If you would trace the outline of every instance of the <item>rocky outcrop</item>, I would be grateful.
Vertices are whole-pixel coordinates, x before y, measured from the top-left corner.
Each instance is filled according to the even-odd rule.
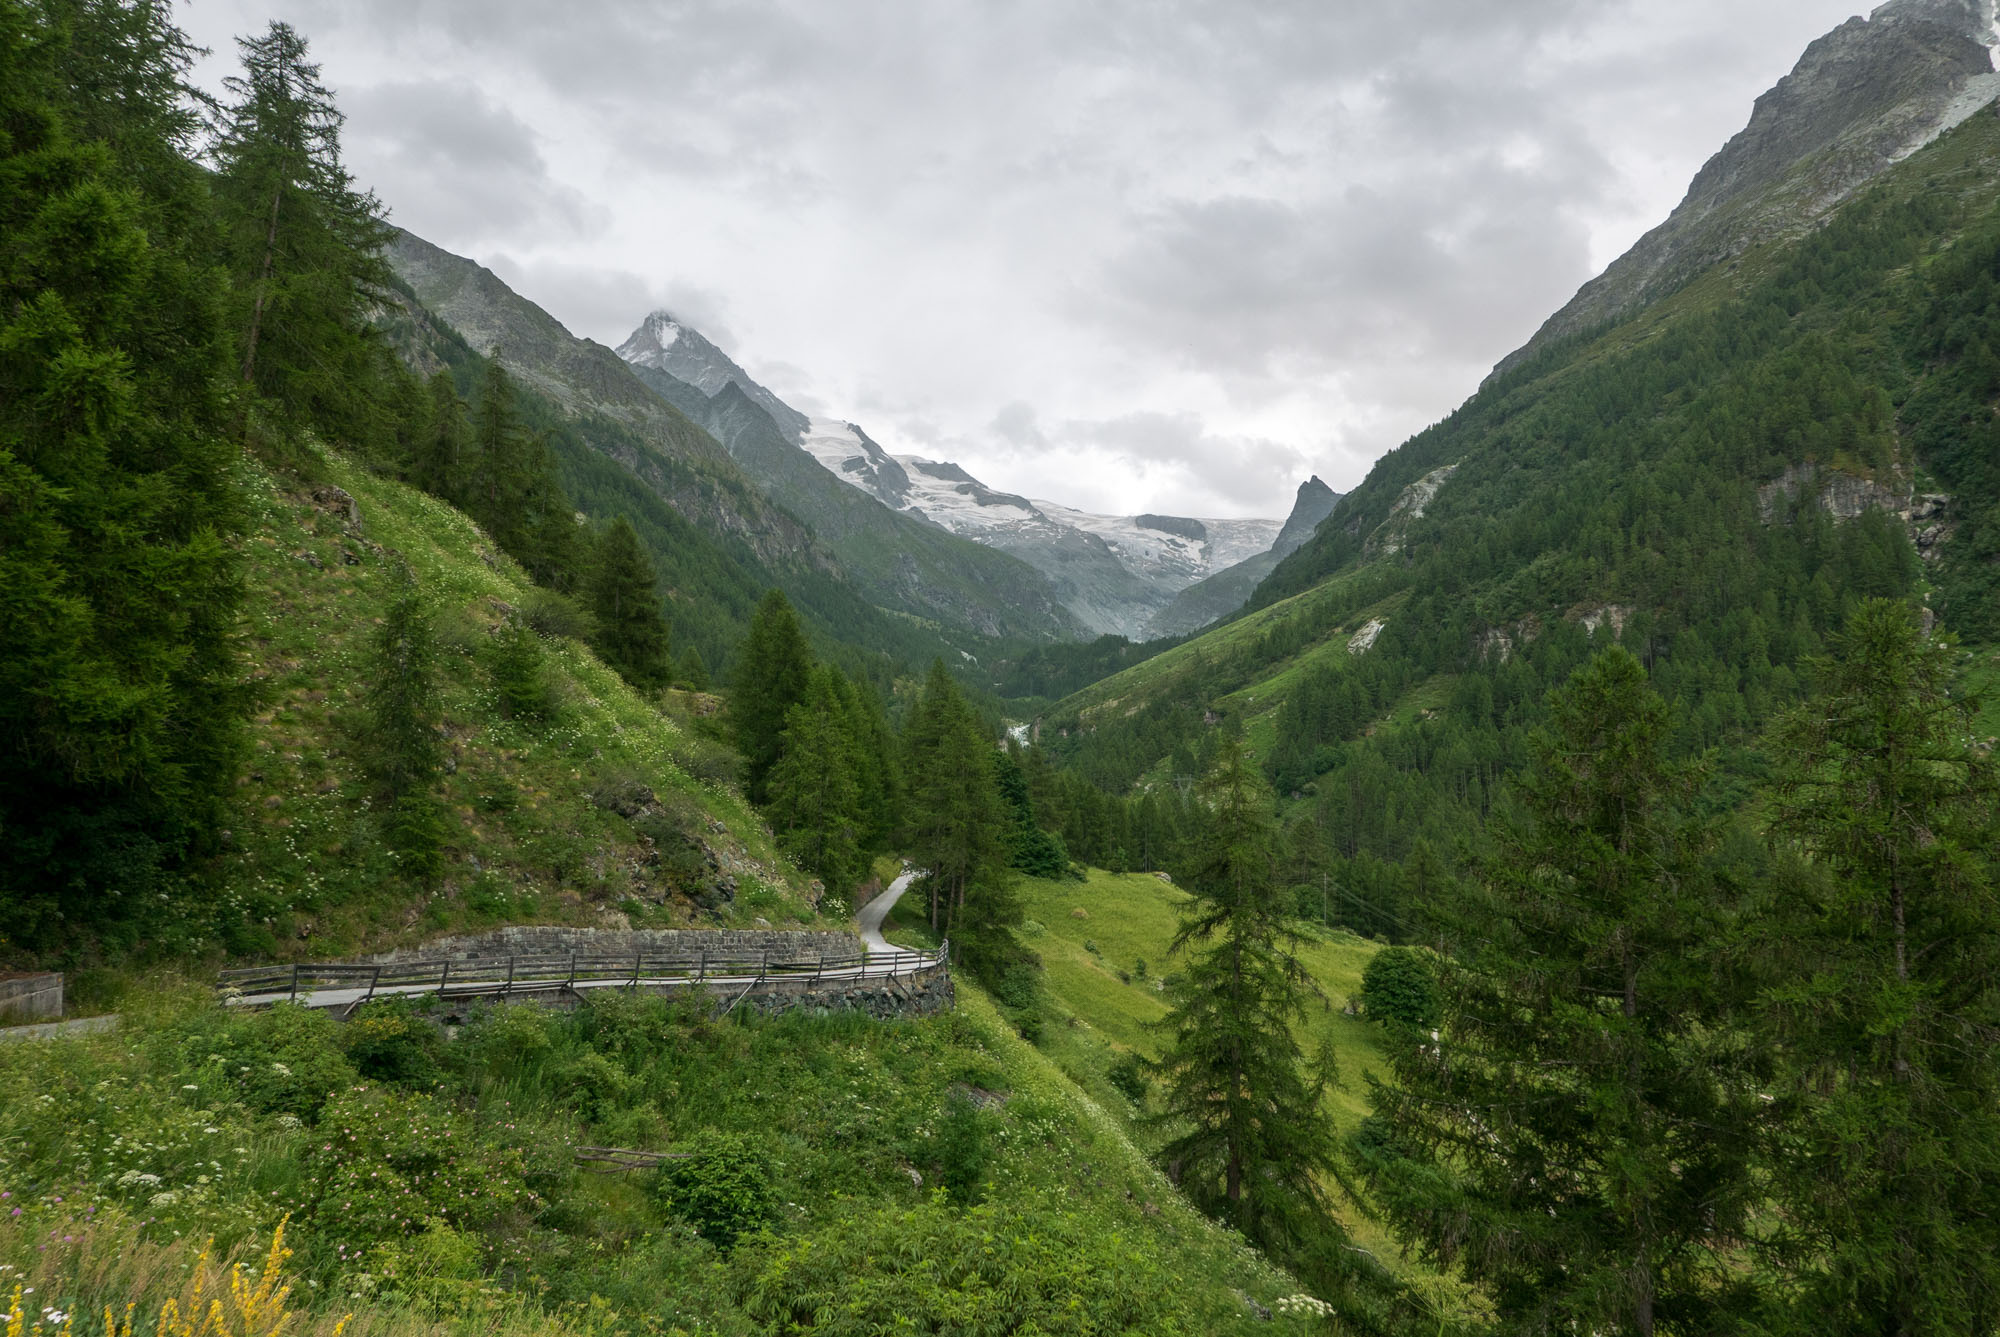
[[[1315,475],[1298,488],[1293,508],[1271,547],[1189,586],[1150,619],[1143,632],[1146,639],[1190,634],[1244,607],[1259,585],[1283,559],[1302,547],[1337,506],[1341,496]]]
[[[1994,0],[1892,0],[1864,19],[1854,17],[1810,45],[1792,72],[1757,100],[1749,124],[1706,164],[1673,214],[1589,284],[1496,370],[1504,372],[1554,341],[1615,321],[1758,244],[1808,231],[1879,174],[1992,102],[2000,92],[1989,49],[1993,38]]]
[[[1458,470],[1460,464],[1454,463],[1434,469],[1406,487],[1393,504],[1383,522],[1369,538],[1366,547],[1370,555],[1389,555],[1400,551],[1404,543],[1409,525],[1423,516],[1442,488]]]
[[[1852,520],[1873,509],[1888,512],[1903,522],[1918,553],[1927,560],[1937,560],[1954,529],[1949,519],[1950,498],[1946,494],[1901,492],[1877,481],[1806,463],[1788,467],[1778,478],[1757,488],[1759,516],[1764,524],[1782,523],[1802,496],[1812,496],[1818,507],[1838,523]]]

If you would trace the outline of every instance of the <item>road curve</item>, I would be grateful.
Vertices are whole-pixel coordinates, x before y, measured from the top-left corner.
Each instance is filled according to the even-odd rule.
[[[901,954],[907,950],[888,943],[882,934],[882,926],[888,914],[916,877],[915,871],[906,871],[858,911],[855,917],[856,927],[870,956]]]

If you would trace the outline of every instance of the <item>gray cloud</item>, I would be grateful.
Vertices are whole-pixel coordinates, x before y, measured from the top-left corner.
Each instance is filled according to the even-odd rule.
[[[585,235],[602,227],[606,211],[551,174],[533,129],[476,85],[463,81],[393,81],[357,89],[340,99],[348,120],[344,139],[350,155],[368,162],[372,186],[391,204],[401,224],[427,235],[448,235],[492,244],[521,239],[557,229]]]
[[[609,0],[568,7],[527,0],[203,0],[185,19],[210,46],[276,12],[304,29],[350,114],[349,163],[410,228],[486,262],[580,333],[614,344],[654,305],[673,308],[801,406],[858,421],[892,450],[955,457],[995,486],[1102,508],[1281,514],[1305,469],[1352,487],[1375,456],[1450,409],[1590,274],[1667,213],[1696,169],[1746,118],[1752,99],[1864,0],[1510,0],[1007,0]]]

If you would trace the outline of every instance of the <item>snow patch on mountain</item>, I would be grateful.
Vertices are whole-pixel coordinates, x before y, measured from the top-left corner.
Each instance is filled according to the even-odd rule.
[[[892,508],[901,510],[910,508],[911,480],[903,465],[889,455],[854,424],[824,419],[810,419],[799,435],[799,446],[837,477],[870,494]]]

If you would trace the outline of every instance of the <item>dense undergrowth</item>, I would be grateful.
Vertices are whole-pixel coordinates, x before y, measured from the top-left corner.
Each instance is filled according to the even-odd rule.
[[[357,1310],[355,1332],[497,1331],[558,1326],[601,1333],[1148,1332],[1266,1331],[1235,1291],[1270,1307],[1298,1288],[1240,1243],[1193,1213],[1133,1148],[1123,1129],[1017,1037],[976,989],[949,1015],[885,1024],[847,1015],[729,1016],[648,996],[601,997],[571,1014],[525,1005],[480,1008],[449,1028],[404,1009],[379,1006],[346,1026],[298,1008],[234,1014],[189,990],[149,995],[119,1034],[0,1048],[0,1261],[52,1309],[90,1313],[136,1301],[145,1316],[183,1286],[196,1251],[212,1236],[217,1257],[254,1255],[288,1215],[295,1299],[311,1332]],[[583,1144],[690,1153],[665,1169],[599,1174],[573,1158]]]

